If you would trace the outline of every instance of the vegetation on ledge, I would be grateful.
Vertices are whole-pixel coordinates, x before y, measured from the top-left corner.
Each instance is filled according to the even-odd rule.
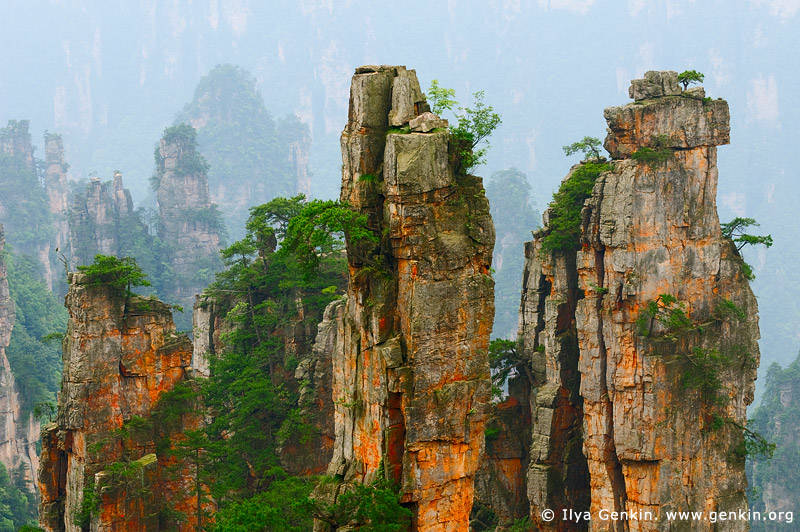
[[[578,249],[580,236],[581,213],[584,203],[591,195],[595,182],[603,172],[611,170],[611,164],[604,162],[584,162],[573,171],[568,178],[563,181],[549,205],[549,220],[544,234],[540,239],[541,253],[566,252]]]

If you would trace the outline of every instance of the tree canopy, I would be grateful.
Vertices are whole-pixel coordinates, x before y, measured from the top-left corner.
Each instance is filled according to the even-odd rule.
[[[688,70],[681,72],[678,76],[678,82],[682,84],[685,91],[690,84],[698,84],[703,82],[704,78],[704,74],[699,72],[695,70]]]
[[[98,254],[92,264],[78,266],[78,270],[85,274],[85,284],[92,286],[106,286],[120,292],[124,292],[128,296],[132,294],[131,288],[139,286],[151,286],[146,275],[137,264],[135,259],[131,257],[125,257],[121,258]]]
[[[599,150],[602,144],[598,138],[589,136],[585,136],[584,138],[569,145],[563,146],[563,150],[566,156],[570,156],[577,153],[583,153],[586,159],[598,162],[604,160]]]

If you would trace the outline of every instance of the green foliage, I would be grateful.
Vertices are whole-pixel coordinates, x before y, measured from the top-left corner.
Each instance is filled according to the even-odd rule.
[[[495,339],[490,342],[489,349],[489,356],[493,385],[495,389],[502,389],[505,385],[509,377],[517,373],[529,373],[526,364],[529,362],[522,352],[518,342],[504,339]]]
[[[378,178],[375,174],[366,173],[368,174],[363,174],[359,176],[358,181],[361,182],[367,183],[369,184],[377,182]]]
[[[729,365],[731,361],[729,357],[721,353],[716,349],[707,349],[695,347],[691,354],[685,356],[690,363],[690,368],[682,374],[681,385],[684,389],[697,390],[706,404],[715,405],[720,405],[724,404],[725,399],[719,395],[722,385],[719,375],[719,370]]]
[[[469,173],[472,169],[485,163],[486,154],[489,147],[488,138],[495,129],[501,124],[502,120],[499,114],[495,112],[494,107],[484,104],[484,91],[478,91],[473,94],[473,107],[461,107],[456,115],[458,122],[456,126],[451,127],[451,133],[460,148],[459,157],[460,166],[459,170],[463,173]]]
[[[459,167],[458,173],[468,173],[474,168],[485,163],[485,158],[489,147],[488,138],[491,134],[502,122],[500,115],[496,113],[493,107],[485,104],[484,99],[485,95],[484,91],[473,92],[473,102],[472,107],[458,107],[454,115],[457,125],[450,127],[450,132],[453,139]],[[456,91],[439,86],[438,81],[434,80],[427,92],[434,113],[439,114],[445,111],[452,111],[459,103],[454,99]]]
[[[595,182],[601,173],[611,169],[611,165],[607,163],[591,163],[584,163],[577,167],[567,179],[562,182],[559,189],[555,194],[549,206],[550,216],[547,232],[540,240],[542,253],[561,252],[571,251],[578,248],[580,235],[581,213],[585,200],[590,197]]]
[[[708,326],[725,322],[736,324],[746,318],[746,312],[728,299],[721,299],[712,311],[709,322],[693,322],[684,311],[684,305],[670,294],[662,294],[655,300],[649,301],[640,312],[637,322],[638,334],[659,341],[668,341],[676,344],[696,333],[702,334]],[[689,353],[679,349],[676,354],[687,363],[680,377],[680,385],[684,390],[697,392],[707,409],[722,408],[728,403],[728,397],[721,393],[722,383],[721,372],[729,368],[736,362],[746,362],[749,357],[741,346],[732,346],[728,352],[722,352],[719,348],[695,346]],[[771,455],[774,445],[756,431],[749,429],[717,411],[709,410],[710,420],[706,427],[713,431],[720,430],[726,423],[734,426],[742,435],[741,441],[733,450],[734,458],[741,459],[750,454]],[[657,332],[654,327],[656,323],[660,326]]]
[[[537,529],[527,516],[513,522],[511,526],[507,528],[507,532],[532,532]]]
[[[290,477],[273,482],[267,490],[223,508],[215,516],[215,523],[212,530],[220,532],[248,532],[260,530],[267,531],[304,532],[313,528],[312,504],[309,497],[317,479]]]
[[[52,216],[50,212],[48,199],[35,163],[29,160],[26,153],[18,151],[12,154],[4,152],[0,154],[0,195],[3,207],[0,222],[4,227],[9,243],[21,254],[36,256],[40,247],[51,241],[54,233]],[[12,145],[30,145],[29,121],[15,121],[11,120],[6,128],[0,129],[0,139],[6,140]]]
[[[570,156],[576,153],[583,153],[583,154],[587,161],[601,162],[605,160],[601,155],[599,149],[602,144],[600,140],[595,137],[586,136],[581,140],[573,143],[569,145],[563,146],[563,150],[566,156]]]
[[[206,174],[210,167],[203,156],[197,151],[197,134],[194,128],[185,122],[165,129],[162,135],[162,140],[168,145],[176,145],[178,149],[178,157],[174,172],[180,176]],[[160,145],[156,145],[154,152],[155,171],[150,180],[152,190],[158,190],[161,184],[161,180],[166,170],[165,163],[160,150]]]
[[[189,123],[181,123],[164,129],[162,137],[166,144],[176,144],[186,150],[195,150],[197,146],[197,136],[196,131]]]
[[[278,449],[283,444],[301,444],[313,434],[313,429],[300,413],[298,384],[292,377],[297,361],[285,349],[284,337],[293,334],[297,327],[316,326],[325,306],[337,297],[336,288],[344,285],[345,258],[341,251],[345,236],[358,240],[365,230],[363,218],[347,207],[334,202],[306,201],[303,196],[280,198],[251,209],[245,237],[222,251],[226,266],[208,292],[222,308],[230,331],[224,338],[225,350],[210,357],[212,377],[202,386],[203,398],[213,418],[207,430],[209,442],[206,468],[215,480],[210,489],[223,508],[267,489],[275,479],[274,471],[280,464]],[[299,323],[301,309],[306,323]]]
[[[768,248],[772,246],[773,242],[771,235],[752,235],[745,232],[748,227],[759,226],[755,219],[750,218],[737,217],[727,223],[721,224],[722,235],[726,238],[733,240],[737,247],[738,252],[747,245],[763,245]]]
[[[666,148],[653,149],[648,147],[639,147],[631,156],[631,158],[639,162],[650,163],[663,163],[669,160],[673,157],[673,150]]]
[[[128,296],[132,295],[131,288],[141,286],[150,286],[147,277],[132,257],[117,258],[117,257],[97,254],[92,264],[79,266],[78,270],[85,275],[84,283],[90,286],[106,286],[119,293],[124,293]]]
[[[502,429],[495,427],[487,427],[484,432],[485,438],[487,442],[495,440],[499,435]]]
[[[636,323],[638,333],[643,336],[651,336],[654,331],[654,324],[659,323],[663,330],[660,334],[662,338],[672,341],[696,328],[695,324],[689,319],[684,310],[684,305],[673,296],[669,294],[661,294],[656,300],[648,302],[641,311]]]
[[[440,86],[438,80],[434,79],[427,91],[426,95],[432,111],[433,113],[441,116],[446,111],[452,111],[454,107],[458,105],[458,103],[455,99],[455,90],[446,88]]]
[[[10,295],[15,305],[16,321],[11,333],[10,343],[6,352],[19,393],[23,417],[33,410],[35,405],[54,402],[59,388],[61,373],[61,343],[46,340],[52,334],[61,334],[66,330],[67,312],[63,305],[48,289],[42,279],[38,262],[31,258],[6,252],[4,256],[7,268]]]
[[[37,513],[35,495],[26,489],[23,470],[17,471],[14,475],[10,475],[4,465],[0,462],[0,532],[15,532],[22,527],[35,525]]]
[[[88,529],[90,525],[92,517],[99,509],[101,499],[95,488],[94,481],[94,477],[90,475],[87,478],[83,490],[83,496],[79,507],[73,516],[72,522],[76,526],[81,527],[81,529]]]
[[[703,82],[705,75],[695,70],[687,70],[680,73],[677,78],[678,82],[682,84],[684,88],[684,90],[688,88],[688,85],[693,84],[698,84]]]
[[[334,504],[315,508],[314,512],[316,517],[332,525],[334,529],[344,526],[352,527],[357,530],[367,532],[401,532],[410,528],[411,520],[411,511],[400,505],[400,497],[396,489],[380,475],[377,480],[371,485],[358,484],[348,485],[346,489],[339,493]]]
[[[360,214],[348,206],[332,201],[312,200],[305,205],[302,211],[288,222],[283,248],[295,255],[306,270],[310,269],[315,270],[319,264],[321,256],[341,251],[344,247],[345,239],[352,244],[357,245],[366,242],[377,242],[377,237],[367,227],[367,218],[365,214]]]

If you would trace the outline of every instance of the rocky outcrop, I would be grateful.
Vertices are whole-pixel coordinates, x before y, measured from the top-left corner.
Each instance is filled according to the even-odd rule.
[[[21,481],[31,492],[35,492],[35,479],[39,461],[36,446],[39,435],[39,424],[30,413],[23,414],[23,410],[15,380],[6,352],[10,342],[12,330],[15,324],[15,306],[10,294],[4,257],[4,237],[3,226],[0,224],[0,462],[10,472],[21,472],[25,477]]]
[[[729,142],[728,103],[699,98],[698,91],[680,93],[674,72],[659,72],[633,82],[630,94],[638,101],[604,111],[610,129],[605,144],[614,159],[599,174],[581,213],[580,238],[575,251],[545,248],[552,211],[545,213],[545,227],[527,247],[520,325],[524,354],[530,359],[533,378],[531,398],[532,438],[527,485],[531,517],[542,530],[575,530],[583,526],[560,520],[562,509],[589,510],[596,521],[600,509],[631,512],[627,520],[591,523],[591,530],[668,530],[677,525],[664,519],[663,510],[738,510],[746,507],[743,444],[746,406],[751,402],[759,355],[757,304],[744,273],[742,260],[732,242],[722,235],[716,209],[716,145]],[[539,518],[544,508],[555,509],[556,519],[546,523]],[[747,530],[746,521],[728,522],[725,530]],[[584,165],[578,165],[566,177],[571,179]],[[679,526],[696,529],[697,524],[687,522]]]
[[[34,151],[29,130],[30,124],[28,120],[9,120],[7,127],[0,129],[0,175],[0,222],[4,225],[10,236],[9,244],[13,246],[16,253],[27,255],[36,259],[42,266],[44,278],[49,288],[53,288],[57,269],[53,248],[53,227],[49,201],[41,181],[34,155]]]
[[[156,170],[154,178],[159,215],[159,236],[169,250],[168,260],[175,278],[171,291],[167,296],[185,308],[191,308],[195,298],[213,279],[213,274],[222,267],[218,254],[224,227],[220,213],[209,197],[206,162],[197,151],[196,131],[190,126],[184,124],[168,128],[165,132],[156,151]]]
[[[175,527],[181,530],[194,530],[197,504],[196,486],[191,485],[191,472],[185,470],[180,459],[165,452],[181,436],[174,436],[199,425],[199,419],[190,405],[179,402],[181,395],[168,394],[179,386],[186,386],[192,351],[188,337],[176,334],[169,307],[154,299],[129,298],[107,286],[89,284],[84,273],[71,273],[66,303],[70,316],[64,344],[64,368],[56,422],[46,425],[42,434],[42,463],[39,471],[40,523],[45,530],[157,530],[167,508],[185,513],[185,520]],[[160,417],[158,412],[170,412],[170,416]]]
[[[64,153],[63,141],[60,135],[45,133],[44,139],[45,145],[45,164],[44,185],[48,200],[49,210],[52,216],[54,231],[53,247],[66,256],[70,256],[69,203],[69,190],[67,174],[69,166],[66,161]],[[51,290],[62,295],[66,292],[65,284],[66,280],[60,274],[50,285]],[[55,258],[54,270],[58,268],[57,258]]]
[[[376,242],[347,242],[350,281],[333,359],[333,402],[335,406],[335,446],[328,473],[341,481],[320,487],[317,496],[331,500],[349,483],[370,483],[382,474],[400,485],[402,503],[412,509],[414,529],[430,531],[466,530],[472,504],[474,479],[484,444],[484,433],[491,391],[487,351],[493,315],[493,281],[488,273],[495,234],[480,178],[456,172],[458,154],[447,131],[412,132],[402,127],[429,109],[413,70],[389,66],[360,66],[352,79],[348,122],[342,134],[343,173],[341,199],[365,215]]]
[[[282,462],[288,470],[304,475],[325,473],[332,457],[335,438],[333,392],[333,365],[332,356],[341,346],[344,302],[336,299],[325,308],[323,319],[318,325],[316,337],[312,348],[306,356],[302,356],[294,374],[294,379],[299,385],[299,396],[298,403],[305,421],[314,428],[312,436],[305,442],[292,442],[281,449]]]
[[[115,172],[112,181],[103,182],[97,177],[91,178],[84,194],[74,195],[70,206],[69,221],[72,266],[91,264],[97,254],[120,256],[125,256],[127,248],[130,244],[128,235],[147,236],[147,232],[139,220],[132,216],[134,211],[130,191],[124,187],[121,172]]]

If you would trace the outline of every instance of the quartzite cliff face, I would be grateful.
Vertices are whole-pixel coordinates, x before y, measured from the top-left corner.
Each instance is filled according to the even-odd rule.
[[[350,278],[346,303],[337,313],[339,335],[333,357],[333,394],[336,440],[329,473],[346,482],[370,483],[379,473],[400,484],[402,502],[412,509],[414,528],[427,531],[467,530],[473,495],[473,483],[484,444],[484,431],[491,391],[487,350],[493,315],[493,282],[489,273],[495,233],[480,178],[456,173],[457,153],[443,122],[429,112],[414,71],[399,67],[358,67],[352,81],[348,122],[342,134],[343,172],[341,198],[367,217],[378,244],[347,244]],[[332,490],[319,496],[335,497],[338,487],[328,487]]]
[[[159,508],[165,503],[188,516],[178,529],[193,530],[197,503],[195,492],[189,484],[190,474],[180,469],[180,464],[157,447],[152,430],[161,431],[159,438],[197,427],[200,421],[191,413],[182,415],[174,427],[163,424],[151,429],[146,423],[161,398],[187,379],[192,353],[191,343],[186,336],[176,334],[169,307],[156,300],[134,297],[127,301],[125,295],[105,286],[89,286],[84,274],[72,273],[66,301],[70,316],[64,346],[64,369],[56,422],[45,427],[42,436],[42,459],[39,475],[41,527],[49,531],[81,531],[75,521],[90,490],[99,495],[97,506],[83,516],[84,525],[92,530],[156,530],[160,525]],[[122,430],[124,424],[135,418],[145,421]]]
[[[545,213],[545,227],[527,247],[520,325],[524,353],[532,360],[532,441],[527,482],[531,518],[544,530],[575,530],[583,527],[560,521],[561,509],[591,510],[595,519],[600,509],[661,514],[666,510],[738,510],[746,507],[744,461],[740,453],[746,406],[752,401],[759,354],[757,304],[743,271],[743,263],[733,243],[721,234],[716,205],[717,174],[716,145],[729,143],[729,111],[726,101],[705,99],[702,89],[681,91],[674,72],[648,72],[643,80],[633,80],[630,92],[636,102],[604,111],[610,129],[604,145],[613,158],[608,170],[599,175],[583,208],[578,251],[543,253],[542,242],[549,230]],[[625,522],[592,522],[591,530],[642,530],[697,529],[695,524],[631,518]],[[648,308],[679,319],[678,307],[689,319],[679,326],[650,316]],[[556,519],[548,524],[540,521],[540,512],[547,507],[556,511]],[[663,160],[641,158],[642,148],[652,148]],[[726,523],[726,530],[746,530],[746,521]],[[718,377],[719,390],[705,380],[709,369]]]

